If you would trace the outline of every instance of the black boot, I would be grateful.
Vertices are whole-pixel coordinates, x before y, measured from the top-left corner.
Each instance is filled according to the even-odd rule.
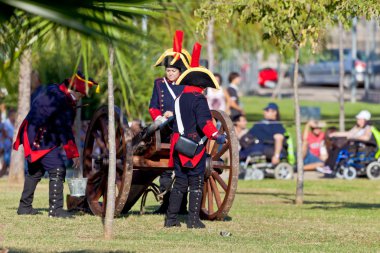
[[[55,169],[52,169],[49,173],[50,178],[49,185],[49,217],[67,218],[71,218],[72,216],[71,214],[66,211],[63,210],[63,186],[65,175],[65,169],[63,168],[59,168]]]
[[[186,215],[188,214],[187,207],[187,198],[188,196],[187,191],[186,191],[183,196],[180,209],[179,214],[182,215]]]
[[[189,195],[189,213],[187,223],[187,228],[205,228],[205,226],[200,220],[199,214],[201,206],[202,196],[202,191],[203,187],[204,179],[203,175],[199,175],[201,176],[189,177],[190,194]]]
[[[181,227],[180,223],[177,218],[180,208],[183,196],[183,193],[177,190],[173,189],[170,194],[169,204],[166,215],[165,220],[165,222],[164,226],[167,227]]]
[[[177,218],[181,205],[184,194],[187,190],[188,185],[187,183],[187,179],[183,178],[176,178],[174,184],[173,188],[170,194],[169,205],[166,215],[165,219],[165,223],[164,226],[167,227],[180,226],[180,223]]]
[[[37,185],[40,180],[40,178],[32,176],[28,174],[25,178],[24,187],[22,194],[17,212],[18,215],[35,215],[40,213],[37,210],[32,207],[33,197],[34,199],[34,193]]]

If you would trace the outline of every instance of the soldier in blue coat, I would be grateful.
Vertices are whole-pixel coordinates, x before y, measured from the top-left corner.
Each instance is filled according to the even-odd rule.
[[[175,182],[170,197],[169,206],[167,212],[164,227],[180,226],[177,216],[184,193],[189,189],[189,212],[187,222],[187,228],[203,228],[206,226],[199,220],[199,214],[201,206],[202,194],[206,161],[205,145],[208,139],[213,139],[221,144],[226,142],[226,135],[219,133],[213,123],[211,113],[209,109],[207,101],[203,93],[204,89],[208,87],[219,89],[219,85],[214,76],[210,71],[203,67],[199,67],[199,59],[201,47],[200,44],[196,43],[193,50],[191,68],[185,71],[179,78],[177,82],[180,85],[186,85],[182,93],[175,102],[175,121],[173,129],[174,132],[171,141],[171,152],[169,167],[174,165],[175,175]],[[183,153],[176,145],[182,137],[192,141],[198,145],[194,155],[188,156]]]
[[[190,54],[184,49],[182,49],[183,35],[183,31],[176,31],[173,42],[173,48],[166,50],[159,58],[155,64],[155,66],[165,66],[166,75],[162,78],[159,78],[155,80],[149,107],[149,112],[154,122],[162,123],[172,116],[173,116],[174,105],[174,101],[178,95],[182,92],[183,88],[184,87],[175,85],[176,81],[182,72],[189,68],[189,64],[191,60]]]
[[[76,112],[76,105],[80,98],[86,95],[86,80],[79,72],[70,79],[66,79],[62,84],[52,84],[43,89],[39,90],[31,104],[31,108],[21,125],[13,148],[17,150],[22,143],[24,149],[25,157],[28,163],[28,173],[25,178],[24,187],[17,212],[20,215],[34,215],[38,213],[32,206],[33,199],[35,190],[38,183],[47,171],[49,175],[49,217],[66,217],[71,216],[63,210],[63,185],[65,178],[66,170],[63,159],[60,154],[63,147],[68,159],[72,159],[75,167],[80,167],[79,154],[75,141],[72,128]],[[98,84],[90,79],[87,83],[88,88]]]
[[[184,86],[175,85],[176,81],[182,72],[189,68],[189,64],[191,60],[190,54],[184,49],[182,49],[183,31],[176,31],[173,42],[173,48],[166,50],[156,62],[155,66],[165,66],[166,75],[162,78],[159,78],[155,80],[149,107],[150,114],[155,125],[160,125],[173,115],[174,107],[174,101],[178,95],[182,93]],[[163,172],[160,176],[160,192],[170,192],[173,171],[169,170]],[[166,193],[163,197],[163,202],[159,209],[153,212],[157,214],[165,214],[169,203],[169,193]],[[161,136],[161,141],[168,144],[170,140],[170,135],[165,136]],[[187,198],[184,198],[182,209],[186,213]]]

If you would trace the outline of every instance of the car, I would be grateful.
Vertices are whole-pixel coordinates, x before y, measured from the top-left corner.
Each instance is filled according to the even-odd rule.
[[[329,49],[331,50],[326,50],[317,56],[317,60],[311,61],[310,63],[299,66],[298,85],[339,85],[340,74],[339,61],[339,49]],[[365,52],[358,50],[357,53],[357,59],[353,61],[351,49],[344,49],[344,88],[350,88],[352,80],[351,76],[353,66],[355,69],[355,78],[358,85],[364,85],[365,76],[367,71]],[[289,70],[291,80],[293,80],[294,64]]]
[[[263,88],[274,88],[276,85],[278,81],[278,75],[276,70],[268,67],[269,68],[264,68],[259,71],[258,80],[258,84]]]
[[[369,61],[367,69],[368,69],[369,78],[370,84],[370,88],[376,89],[380,89],[380,55],[378,54],[372,54]]]

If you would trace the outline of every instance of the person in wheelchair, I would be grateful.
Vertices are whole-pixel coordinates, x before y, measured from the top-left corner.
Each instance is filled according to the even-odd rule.
[[[341,150],[346,150],[350,151],[349,153],[353,154],[357,153],[359,149],[364,149],[368,150],[377,146],[372,134],[372,130],[370,122],[371,116],[370,112],[366,110],[361,110],[356,116],[356,124],[353,128],[348,131],[340,132],[334,132],[329,134],[330,141],[331,145],[328,151],[328,158],[325,163],[325,167],[318,167],[317,170],[318,171],[325,174],[334,174],[338,156]]]
[[[327,152],[325,142],[325,133],[322,129],[325,125],[325,123],[320,121],[314,120],[309,120],[305,125],[303,134],[303,138],[302,149],[304,161],[304,171],[314,171],[318,167],[324,166],[324,162],[327,158]]]
[[[240,151],[240,160],[243,161],[249,156],[255,156],[264,155],[273,165],[277,165],[280,161],[284,154],[285,149],[283,149],[285,137],[284,138],[285,129],[280,121],[280,115],[278,106],[274,103],[270,103],[264,108],[263,113],[264,119],[257,123],[250,129],[246,135],[242,137],[240,143],[242,147]]]

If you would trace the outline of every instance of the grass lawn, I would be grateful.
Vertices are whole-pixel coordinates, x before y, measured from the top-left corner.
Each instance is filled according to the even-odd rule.
[[[329,180],[315,180],[305,182],[305,204],[301,206],[294,206],[295,181],[279,181],[268,179],[261,181],[240,181],[234,204],[226,221],[213,222],[205,221],[207,228],[202,230],[187,230],[184,225],[180,228],[164,229],[163,224],[164,217],[159,215],[140,215],[133,213],[115,220],[115,240],[108,241],[102,240],[102,224],[100,218],[85,214],[79,215],[74,219],[52,219],[47,217],[48,197],[48,186],[46,178],[38,187],[35,198],[35,207],[43,211],[43,215],[31,216],[16,216],[16,210],[21,191],[21,186],[8,186],[6,179],[0,179],[0,247],[8,248],[12,252],[182,252],[342,252],[380,252],[380,222],[378,222],[380,203],[380,182],[361,179],[351,181]],[[219,235],[220,231],[231,231],[232,237],[223,237]],[[152,210],[157,207],[150,198],[149,209]]]
[[[279,100],[273,100],[267,97],[247,96],[242,98],[242,102],[244,106],[247,116],[248,121],[257,121],[262,119],[262,110],[269,102],[273,102],[277,103],[280,109],[281,116],[282,120],[289,124],[294,124],[294,104],[293,99],[287,98]],[[374,121],[380,128],[380,105],[377,104],[360,102],[355,103],[345,102],[345,113],[346,119],[351,121],[347,123],[347,127],[351,127],[355,121],[355,115],[361,110],[367,110],[371,112],[373,118],[378,119]],[[339,121],[339,106],[338,102],[303,101],[301,101],[301,106],[307,106],[320,107],[322,120],[325,120],[332,123],[329,124],[339,126],[338,119]]]
[[[267,97],[247,96],[242,98],[242,101],[248,122],[248,128],[252,127],[253,123],[262,119],[263,117],[263,109],[269,102],[273,102],[277,103],[280,109],[281,119],[288,132],[291,134],[295,144],[294,108],[294,99],[286,98],[279,100],[273,100]],[[367,110],[372,114],[372,118],[371,122],[380,130],[380,105],[377,104],[360,102],[355,103],[345,102],[346,130],[349,130],[356,122],[355,117],[360,110]],[[327,126],[334,126],[339,128],[339,106],[338,102],[303,101],[301,101],[301,106],[306,106],[319,107],[321,112],[321,120],[327,121]]]

